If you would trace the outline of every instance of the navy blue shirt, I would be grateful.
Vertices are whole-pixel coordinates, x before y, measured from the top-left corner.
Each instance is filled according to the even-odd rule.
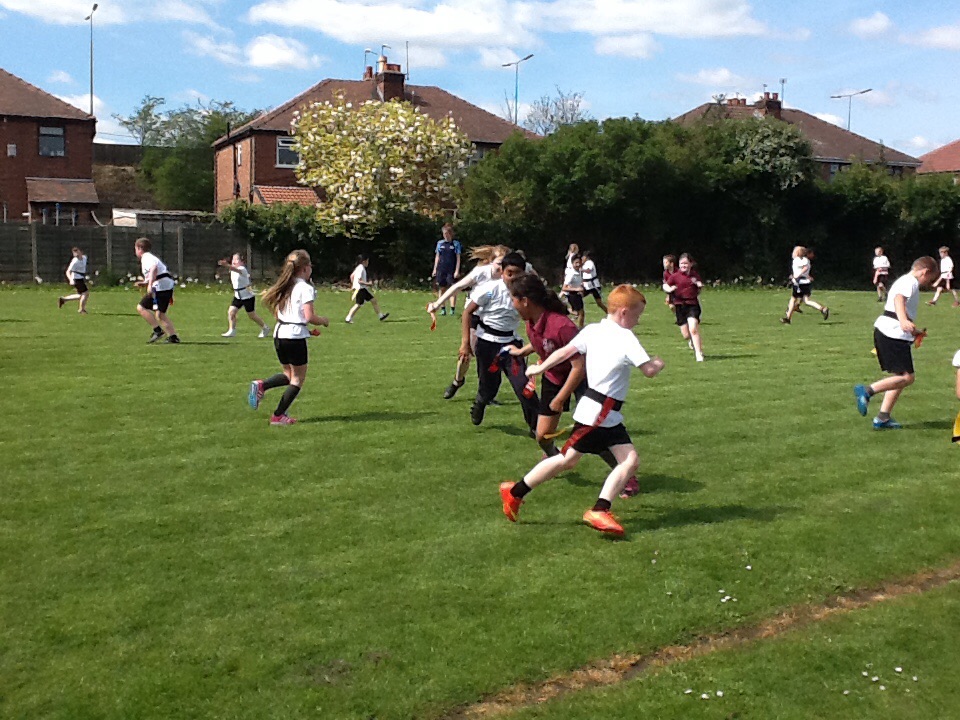
[[[449,271],[451,272],[456,270],[457,258],[461,253],[461,246],[458,240],[449,241],[442,239],[437,243],[436,252],[439,256],[437,267],[437,272]]]

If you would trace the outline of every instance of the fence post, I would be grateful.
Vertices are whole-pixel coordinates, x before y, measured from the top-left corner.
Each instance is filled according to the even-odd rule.
[[[37,230],[37,223],[30,222],[31,248],[32,272],[33,278],[39,277],[38,264]]]
[[[178,281],[182,282],[183,272],[184,244],[184,230],[182,226],[178,226],[177,229],[177,255]]]
[[[105,228],[106,256],[106,265],[108,269],[112,271],[112,225],[107,225]]]
[[[252,251],[252,243],[248,240],[246,247],[246,259],[248,267],[250,266],[253,260]],[[261,271],[260,279],[262,280],[262,269]]]

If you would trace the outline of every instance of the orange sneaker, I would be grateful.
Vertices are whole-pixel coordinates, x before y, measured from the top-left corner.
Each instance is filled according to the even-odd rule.
[[[502,508],[505,516],[512,522],[516,522],[518,517],[520,507],[524,501],[511,495],[511,490],[516,483],[509,481],[504,481],[499,485],[501,499],[503,504]]]
[[[610,511],[599,511],[590,509],[586,511],[583,516],[583,520],[593,528],[603,533],[619,536],[624,536],[624,530]]]

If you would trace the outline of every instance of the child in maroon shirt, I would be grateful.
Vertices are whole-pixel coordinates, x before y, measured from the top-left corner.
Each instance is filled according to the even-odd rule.
[[[668,279],[676,269],[676,258],[672,255],[665,255],[662,260],[663,264],[663,285],[667,284]],[[665,304],[667,307],[672,309],[673,305],[673,298],[672,293],[667,293],[665,297]]]
[[[665,277],[663,285],[663,290],[672,296],[676,318],[676,324],[680,327],[682,335],[695,352],[697,362],[703,362],[702,343],[699,328],[701,313],[699,294],[703,285],[699,275],[694,268],[695,263],[690,255],[686,253],[680,256],[679,269]]]

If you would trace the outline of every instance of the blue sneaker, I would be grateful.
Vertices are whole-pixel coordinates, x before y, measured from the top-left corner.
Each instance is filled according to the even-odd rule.
[[[248,395],[248,403],[252,409],[257,410],[264,394],[263,384],[263,380],[255,380],[250,383],[250,387]]]
[[[878,418],[874,418],[873,423],[873,427],[875,430],[894,429],[901,429],[903,426],[892,418],[882,421]]]
[[[861,416],[866,416],[870,397],[865,386],[861,384],[857,384],[853,389],[856,400],[858,410]]]

